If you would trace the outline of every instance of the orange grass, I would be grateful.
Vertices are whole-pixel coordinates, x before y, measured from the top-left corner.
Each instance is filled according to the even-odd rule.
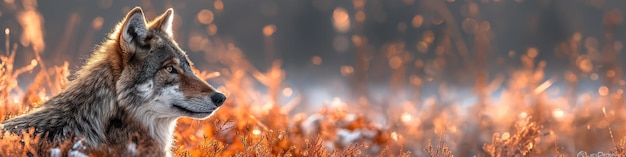
[[[261,112],[250,109],[255,105],[241,100],[251,100],[245,94],[256,90],[238,86],[255,79],[269,79],[276,86],[280,86],[281,78],[270,78],[273,74],[283,72],[280,68],[280,63],[276,62],[274,67],[265,73],[247,68],[248,74],[222,75],[218,77],[231,77],[224,80],[229,88],[219,87],[229,95],[230,99],[212,118],[202,121],[196,121],[188,119],[181,119],[176,130],[176,144],[173,150],[177,156],[351,156],[370,155],[391,156],[411,156],[411,150],[423,151],[416,154],[432,156],[449,156],[468,147],[458,145],[453,138],[462,139],[463,130],[447,131],[455,120],[446,115],[455,112],[447,108],[426,107],[424,113],[415,117],[422,119],[421,124],[401,123],[394,127],[382,127],[370,121],[368,117],[359,113],[353,113],[341,108],[337,108],[337,104],[326,104],[323,109],[312,115],[299,114],[290,117],[285,110],[277,105],[270,105],[262,108]],[[536,106],[524,107],[522,115],[505,115],[504,119],[518,119],[509,124],[496,121],[478,125],[484,130],[491,132],[492,128],[510,125],[511,131],[493,133],[490,141],[483,143],[478,142],[470,144],[480,146],[477,150],[470,150],[486,156],[528,156],[534,154],[562,154],[564,150],[559,145],[558,136],[590,135],[590,132],[600,132],[600,136],[609,136],[610,123],[618,123],[619,117],[613,111],[606,115],[606,110],[595,107],[591,101],[580,110],[572,110],[582,116],[565,116],[565,121],[552,112],[546,112],[550,107],[538,100]],[[25,112],[42,103],[51,95],[45,94],[47,89],[54,87],[53,91],[59,92],[67,81],[67,65],[53,67],[38,73],[35,80],[26,92],[19,90],[16,85],[16,76],[42,67],[36,61],[25,67],[13,68],[13,59],[16,49],[12,49],[8,56],[0,55],[3,74],[0,78],[2,107],[0,111],[7,118]],[[0,144],[0,154],[15,155],[25,155],[26,152],[47,154],[51,149],[57,149],[64,154],[76,150],[95,156],[107,156],[107,154],[123,154],[129,152],[117,152],[107,148],[96,150],[83,148],[77,149],[76,141],[67,141],[59,145],[53,145],[32,136],[17,137],[5,133]],[[371,134],[361,136],[347,144],[342,142],[339,131],[368,132]],[[607,152],[624,155],[624,139]],[[197,71],[205,79],[215,79],[216,74]],[[580,122],[594,128],[574,128],[566,125],[581,125]],[[579,137],[575,139],[568,139],[576,142],[583,142],[590,137]],[[245,65],[245,58],[235,58],[231,60]],[[138,143],[137,148],[138,153],[150,152],[150,150],[142,150]],[[597,141],[588,145],[603,143],[614,144],[609,141]],[[501,110],[496,105],[484,111]],[[439,139],[437,144],[432,144],[431,139]],[[623,131],[620,126],[612,131]],[[232,67],[233,71],[244,70]],[[550,130],[545,129],[545,125],[551,126]],[[21,97],[11,93],[22,93]],[[47,77],[52,81],[42,81]],[[480,132],[474,135],[485,135]],[[420,143],[424,138],[426,142]],[[446,143],[456,144],[451,146]]]
[[[357,95],[357,99],[341,98],[326,101],[319,110],[306,113],[294,113],[293,108],[319,104],[303,104],[300,99],[306,95],[294,94],[297,89],[288,90],[293,99],[283,103],[286,71],[282,68],[280,60],[276,60],[268,70],[259,70],[251,64],[236,45],[216,37],[209,41],[210,47],[205,47],[205,55],[224,67],[213,71],[195,70],[201,78],[221,83],[219,89],[229,96],[228,101],[212,118],[202,121],[179,119],[175,136],[176,142],[172,150],[176,156],[454,156],[572,156],[609,155],[626,156],[626,117],[624,113],[624,83],[619,66],[609,66],[604,69],[593,68],[596,62],[617,65],[618,60],[600,60],[597,53],[610,56],[621,50],[611,44],[598,44],[597,39],[577,33],[555,47],[554,52],[572,60],[571,68],[564,70],[553,78],[547,78],[544,70],[548,61],[538,59],[539,50],[531,46],[524,52],[510,52],[503,61],[520,61],[521,65],[505,73],[489,77],[487,61],[489,54],[492,38],[489,22],[476,18],[468,23],[458,24],[443,1],[423,0],[423,5],[443,20],[452,22],[448,24],[431,26],[450,31],[439,33],[428,30],[417,46],[417,51],[423,54],[434,48],[437,57],[431,59],[419,58],[417,52],[410,52],[403,41],[386,43],[378,52],[369,52],[366,40],[357,30],[351,38],[357,53],[357,65],[338,68],[354,89],[351,94]],[[44,49],[39,28],[27,23],[23,40],[30,40],[36,47],[20,46],[9,41],[10,30],[6,29],[6,50],[0,53],[0,115],[5,115],[0,121],[31,110],[62,90],[69,80],[69,64],[46,66],[38,53]],[[79,152],[95,156],[144,154],[152,151],[142,149],[141,142],[127,146],[136,148],[137,152],[117,152],[111,147],[85,148],[80,145],[80,139],[53,144],[28,135],[20,137],[4,133],[0,142],[0,154],[10,156],[24,156],[28,154],[47,156],[58,152],[64,155]],[[387,95],[389,102],[376,102],[369,98],[365,76],[378,72],[368,68],[374,56],[388,66],[391,91]],[[467,106],[445,99],[453,88],[445,80],[448,73],[473,81],[474,91],[471,96],[478,100]],[[591,80],[605,83],[596,92],[579,94],[575,89],[583,80]],[[15,67],[15,57],[20,49],[32,49],[34,53],[31,63],[23,67]],[[341,21],[346,15],[346,10],[337,8],[333,14],[336,29],[350,29],[351,21]],[[437,97],[421,99],[419,93],[426,84],[435,84],[440,91]],[[556,99],[548,95],[554,83],[567,83],[569,87],[561,91]],[[27,89],[18,88],[19,75],[35,73]],[[41,20],[34,6],[17,17]],[[621,16],[608,12],[603,25],[614,26]],[[416,16],[411,23],[414,27],[421,26],[428,14]],[[276,28],[268,25],[265,35],[269,43]],[[496,98],[489,96],[500,87],[504,91]],[[412,68],[427,74],[419,75],[408,72]],[[360,0],[354,0],[356,11],[362,11],[362,7],[356,7]],[[313,64],[321,64],[321,58],[316,56]],[[475,38],[463,40],[462,33]],[[265,86],[265,90],[254,89],[255,85]],[[413,91],[413,96],[401,91],[408,89]],[[407,29],[405,24],[398,26],[399,31]],[[362,27],[358,19],[354,27]],[[458,61],[461,67],[451,67]],[[477,5],[467,1],[466,6]],[[435,36],[439,42],[433,43]]]

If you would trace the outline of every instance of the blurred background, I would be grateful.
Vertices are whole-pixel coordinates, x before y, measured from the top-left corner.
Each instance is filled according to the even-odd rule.
[[[535,61],[546,61],[545,68],[549,79],[572,66],[581,66],[568,52],[581,50],[585,58],[598,65],[592,69],[605,69],[623,65],[607,65],[605,61],[622,59],[621,47],[625,32],[622,23],[626,2],[615,0],[576,0],[570,1],[548,0],[419,0],[340,0],[285,1],[277,0],[251,1],[238,0],[180,1],[138,1],[116,2],[108,0],[94,1],[47,1],[23,3],[19,1],[5,0],[0,11],[0,23],[14,32],[21,32],[25,29],[39,30],[31,33],[12,33],[22,46],[38,48],[48,64],[59,65],[69,60],[71,70],[76,70],[93,50],[133,6],[141,6],[149,19],[161,14],[167,8],[175,8],[175,32],[177,41],[193,60],[199,69],[217,71],[220,52],[215,48],[217,44],[235,45],[254,67],[263,70],[269,68],[274,60],[282,60],[281,67],[286,68],[288,84],[304,91],[327,90],[328,94],[313,94],[324,99],[334,96],[344,96],[351,89],[341,72],[356,72],[353,83],[370,85],[368,93],[382,101],[389,90],[389,80],[394,77],[392,70],[402,67],[402,84],[409,85],[411,76],[438,80],[433,84],[443,81],[455,86],[471,87],[478,73],[476,67],[491,72],[490,78],[522,66],[519,57],[530,50],[537,51]],[[19,63],[28,64],[34,56],[26,51],[17,56]],[[574,50],[564,49],[570,40],[579,40],[583,43]],[[425,95],[438,89],[424,88]],[[616,56],[604,55],[605,51],[611,51]],[[596,51],[584,54],[589,49]],[[35,12],[23,12],[30,9]]]
[[[579,114],[603,115],[597,108],[602,108],[604,114],[621,116],[625,83],[623,79],[623,42],[626,37],[626,28],[623,23],[626,1],[620,0],[276,0],[136,1],[97,0],[93,1],[64,0],[50,1],[31,1],[3,0],[0,4],[0,24],[7,37],[0,38],[0,43],[20,43],[15,63],[16,67],[28,65],[38,52],[47,66],[62,65],[67,62],[72,72],[78,69],[93,50],[133,6],[141,6],[149,20],[157,16],[170,7],[175,9],[174,30],[175,38],[195,64],[197,69],[215,74],[216,78],[207,81],[228,91],[229,85],[219,77],[236,77],[236,71],[228,70],[235,66],[245,67],[259,81],[241,85],[282,101],[277,105],[287,106],[292,103],[288,114],[315,113],[326,105],[347,103],[350,111],[362,113],[384,128],[416,128],[427,130],[440,127],[437,120],[449,121],[442,126],[451,134],[452,147],[461,154],[471,154],[470,150],[482,148],[481,144],[464,149],[468,141],[488,142],[492,133],[511,130],[513,121],[533,115],[546,124],[544,133],[549,134],[560,131],[570,133],[564,138],[549,137],[549,145],[562,144],[566,151],[575,152],[582,150],[595,151],[607,150],[613,143],[605,142],[586,144],[590,139],[580,137],[595,134],[608,135],[608,131],[592,131],[581,133],[572,130],[594,128],[593,118],[578,120]],[[259,73],[278,69],[277,78],[282,81],[277,87],[261,80]],[[601,130],[615,124],[614,133],[618,140],[626,134],[623,124],[603,122],[596,127]],[[20,75],[19,87],[26,88],[33,80],[35,73]],[[445,116],[422,117],[426,111],[437,113],[452,113]],[[405,122],[408,126],[391,125],[393,121]],[[470,133],[483,132],[479,137],[467,137]],[[576,124],[566,128],[564,124]],[[438,138],[419,133],[426,137]],[[490,128],[485,131],[477,128]]]

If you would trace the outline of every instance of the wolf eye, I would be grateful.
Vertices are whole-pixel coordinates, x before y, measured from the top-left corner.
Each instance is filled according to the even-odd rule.
[[[175,74],[176,72],[177,74],[177,70],[172,66],[169,66],[165,67],[166,72]]]

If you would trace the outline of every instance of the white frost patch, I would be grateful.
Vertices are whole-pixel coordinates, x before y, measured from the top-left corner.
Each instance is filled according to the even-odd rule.
[[[127,152],[132,155],[134,156],[137,155],[137,146],[136,144],[131,142],[131,144],[130,142],[127,146]]]
[[[81,140],[77,141],[72,147],[72,150],[78,150],[82,149],[82,150],[86,149],[86,146],[83,145],[83,140]]]
[[[336,147],[334,143],[330,141],[326,141],[322,144],[330,151],[334,151]]]
[[[616,157],[620,156],[618,154],[610,153],[599,152],[590,154],[586,153],[588,152],[580,151],[577,155],[577,157]]]
[[[356,120],[357,120],[358,116],[357,118],[357,115],[353,114],[346,114],[344,118],[344,121],[348,123],[350,123]]]
[[[343,146],[347,146],[354,142],[360,138],[361,138],[362,134],[360,131],[351,131],[344,129],[339,129],[337,133],[338,137],[341,142],[341,143]]]
[[[319,114],[314,114],[310,116],[305,120],[305,121],[301,123],[301,127],[303,128],[305,135],[314,135],[318,132],[320,131],[320,125],[321,122],[324,118],[325,117]]]
[[[51,149],[50,150],[50,157],[61,157],[62,155],[61,150],[58,148],[53,148]]]
[[[68,152],[68,157],[87,157],[89,156],[83,153],[78,151],[73,150]]]
[[[68,157],[87,157],[89,156],[80,151],[88,148],[84,145],[83,144],[83,140],[79,140],[73,145],[71,150],[68,153]]]

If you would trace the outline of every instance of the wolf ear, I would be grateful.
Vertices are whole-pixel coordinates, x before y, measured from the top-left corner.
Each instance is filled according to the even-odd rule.
[[[144,40],[145,40],[148,34],[148,30],[146,26],[147,25],[145,19],[142,9],[138,7],[133,8],[126,16],[122,23],[120,35],[118,41],[119,39],[120,46],[123,51],[125,60],[128,60],[137,50],[137,48],[144,44]]]
[[[171,37],[173,37],[173,31],[172,24],[174,16],[174,12],[172,8],[169,8],[161,15],[151,22],[151,28],[157,29],[162,31],[169,35]]]

